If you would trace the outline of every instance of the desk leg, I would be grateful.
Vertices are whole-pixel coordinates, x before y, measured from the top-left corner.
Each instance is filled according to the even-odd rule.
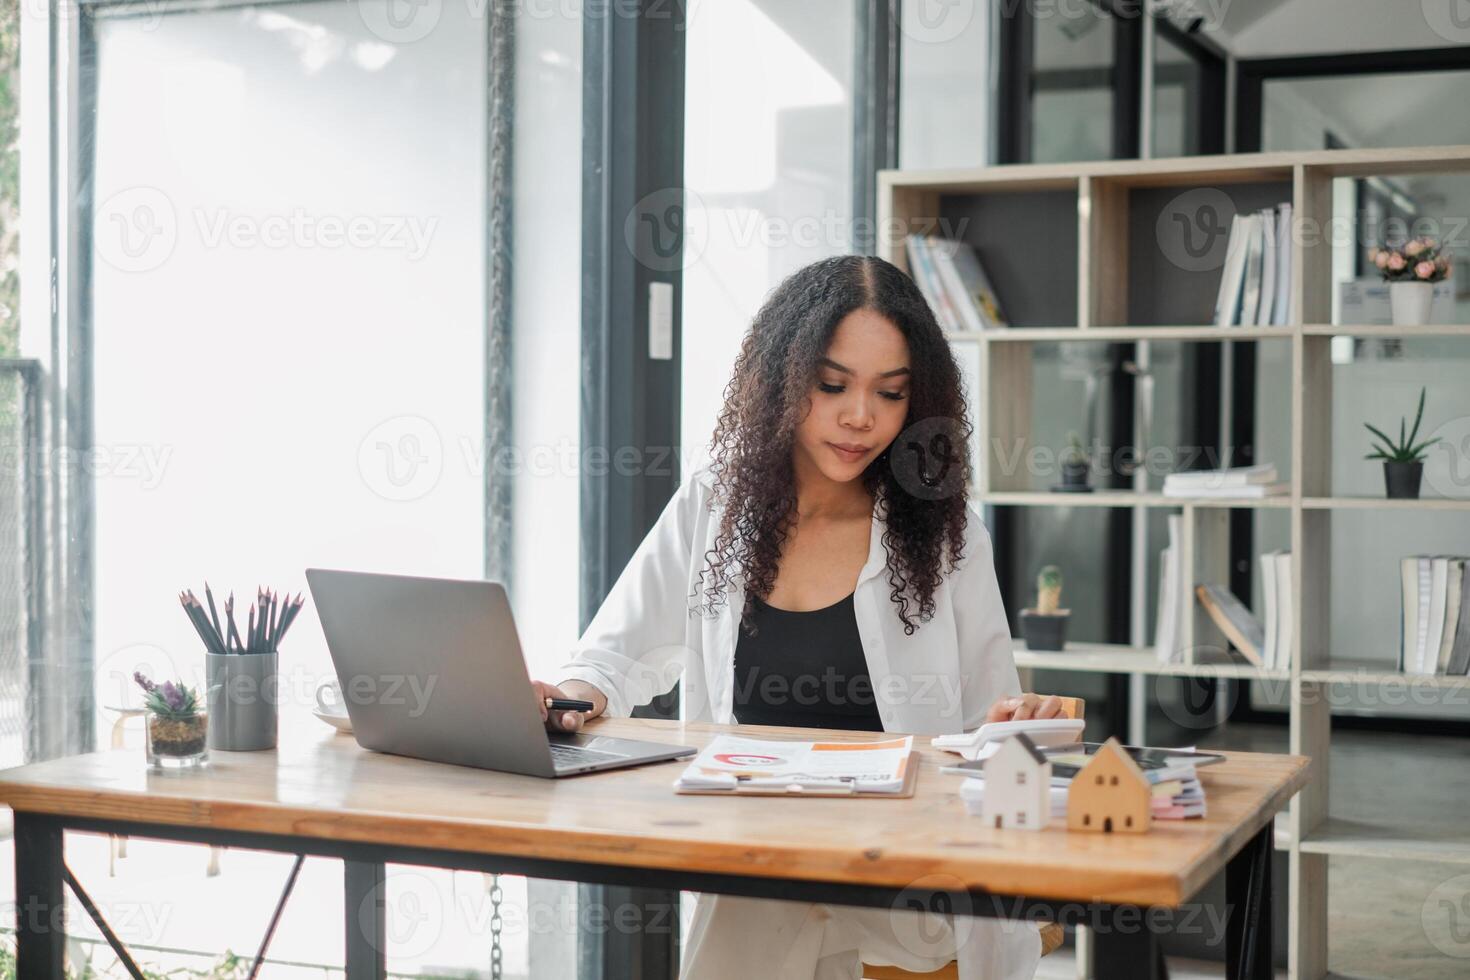
[[[1168,975],[1161,947],[1146,911],[1131,906],[1113,909],[1111,916],[1103,916],[1092,931],[1091,939],[1093,980],[1167,980]]]
[[[383,980],[386,976],[385,865],[380,862],[355,861],[348,859],[344,861],[345,972],[347,980]]]
[[[14,843],[16,899],[18,980],[52,980],[63,975],[66,939],[65,907],[63,877],[63,833],[59,824],[47,817],[18,811],[14,813]]]
[[[1226,937],[1226,971],[1228,980],[1270,980],[1273,976],[1272,954],[1271,859],[1274,832],[1273,824],[1269,823],[1226,865],[1226,899],[1229,918]]]

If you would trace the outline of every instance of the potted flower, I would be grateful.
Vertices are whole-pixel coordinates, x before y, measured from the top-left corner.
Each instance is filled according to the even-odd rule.
[[[1451,264],[1436,241],[1428,238],[1415,238],[1398,247],[1374,248],[1370,254],[1371,259],[1389,286],[1393,322],[1395,326],[1417,326],[1429,323],[1433,302],[1433,284],[1448,278]]]
[[[1088,484],[1090,464],[1086,449],[1077,433],[1073,431],[1068,433],[1068,447],[1061,453],[1060,458],[1062,482],[1051,487],[1054,492],[1082,493],[1091,492],[1093,488]]]
[[[1406,421],[1401,418],[1399,439],[1395,440],[1365,421],[1364,426],[1380,441],[1372,444],[1374,451],[1364,458],[1383,460],[1387,497],[1391,499],[1417,499],[1419,495],[1426,449],[1439,441],[1437,436],[1416,444],[1425,402],[1425,389],[1421,387],[1421,393],[1413,427],[1406,432]]]
[[[1028,649],[1036,651],[1061,651],[1064,647],[1069,610],[1060,608],[1062,573],[1057,566],[1049,565],[1040,570],[1037,582],[1037,602],[1035,608],[1023,610],[1021,614],[1022,633]]]
[[[191,768],[205,764],[208,755],[207,738],[207,714],[193,689],[168,681],[158,686],[138,671],[132,676],[145,693],[145,742],[148,762],[154,769],[174,769]]]

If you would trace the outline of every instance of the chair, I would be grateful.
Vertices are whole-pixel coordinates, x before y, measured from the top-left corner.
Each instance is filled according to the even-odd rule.
[[[958,965],[952,962],[941,969],[925,973],[916,973],[895,967],[863,964],[861,976],[867,980],[958,980]],[[1041,956],[1049,955],[1062,945],[1065,937],[1065,930],[1060,924],[1050,922],[1040,925]],[[1080,698],[1060,697],[1062,717],[1083,718],[1085,709],[1085,700]]]

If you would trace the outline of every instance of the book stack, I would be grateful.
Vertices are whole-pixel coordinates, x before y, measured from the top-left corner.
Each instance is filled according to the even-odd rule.
[[[1251,214],[1236,214],[1233,218],[1215,311],[1215,325],[1223,327],[1245,325],[1263,326],[1286,325],[1290,318],[1292,204],[1286,202]]]
[[[1466,675],[1470,670],[1470,575],[1466,574],[1467,558],[1455,556],[1412,556],[1401,559],[1402,609],[1402,635],[1398,668],[1405,673],[1425,675]]]
[[[1170,497],[1231,498],[1251,499],[1287,494],[1290,489],[1289,484],[1279,481],[1276,467],[1270,463],[1231,469],[1192,471],[1168,474],[1164,479],[1163,494]]]
[[[906,240],[908,262],[912,277],[933,310],[941,327],[948,332],[976,331],[1008,327],[997,297],[973,247],[963,242],[922,235],[910,235]]]
[[[1293,653],[1292,556],[1290,552],[1278,550],[1262,554],[1259,559],[1262,577],[1262,592],[1265,609],[1263,667],[1272,670],[1283,670],[1289,667]]]

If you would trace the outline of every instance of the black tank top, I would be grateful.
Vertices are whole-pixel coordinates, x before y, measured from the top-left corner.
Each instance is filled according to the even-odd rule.
[[[857,626],[852,594],[830,606],[812,611],[788,611],[770,606],[757,597],[752,597],[752,611],[745,623],[754,622],[757,632],[752,636],[742,623],[735,652],[733,711],[738,724],[810,727],[871,731],[883,731]]]

